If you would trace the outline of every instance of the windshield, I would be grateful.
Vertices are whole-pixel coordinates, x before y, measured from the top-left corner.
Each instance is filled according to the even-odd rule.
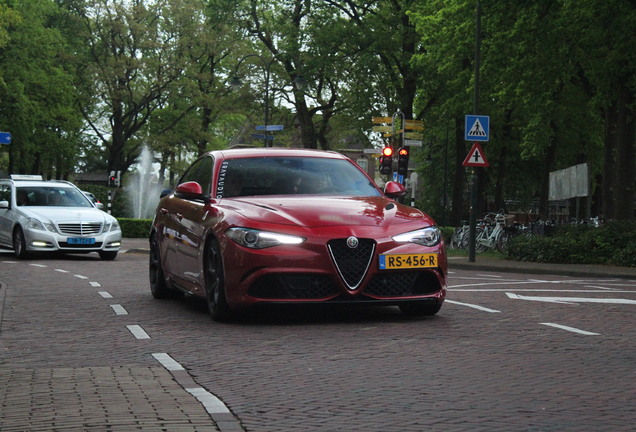
[[[76,189],[68,187],[46,186],[33,186],[29,187],[17,187],[16,202],[18,206],[50,206],[73,207],[92,207],[91,203],[86,196]]]
[[[224,161],[220,171],[217,186],[217,197],[255,196],[289,194],[307,194],[349,196],[381,196],[380,192],[364,173],[348,160],[338,159],[303,157],[264,157],[254,158],[231,159]]]

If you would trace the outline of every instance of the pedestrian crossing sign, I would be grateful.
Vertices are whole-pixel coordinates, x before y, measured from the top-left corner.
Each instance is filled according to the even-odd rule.
[[[464,166],[487,167],[489,166],[489,164],[482,149],[480,144],[477,142],[475,142],[467,156],[462,165]]]
[[[489,116],[477,115],[465,115],[465,141],[479,141],[484,142],[489,141]]]

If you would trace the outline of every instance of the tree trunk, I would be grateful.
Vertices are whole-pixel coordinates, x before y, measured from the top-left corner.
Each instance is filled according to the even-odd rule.
[[[550,126],[553,132],[547,148],[541,173],[541,184],[539,198],[539,217],[546,219],[549,215],[549,175],[551,170],[553,169],[556,156],[557,145],[556,140],[557,133],[555,124],[551,121]]]
[[[616,173],[614,185],[614,218],[618,220],[628,220],[634,218],[635,163],[636,154],[635,147],[635,133],[634,112],[632,108],[634,100],[633,96],[625,85],[621,84],[618,97],[616,122]]]
[[[604,144],[604,157],[603,172],[602,195],[602,209],[604,218],[611,219],[614,217],[614,193],[613,188],[615,175],[616,161],[615,157],[616,145],[616,115],[617,113],[616,106],[613,104],[606,108],[604,113],[605,121]]]

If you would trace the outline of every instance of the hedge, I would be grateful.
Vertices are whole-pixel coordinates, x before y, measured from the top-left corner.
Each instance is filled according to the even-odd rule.
[[[507,258],[515,260],[551,263],[584,264],[601,264],[636,267],[636,221],[627,221],[623,222],[608,222],[598,228],[590,225],[564,226],[558,228],[552,236],[515,237],[510,243],[506,253]]]
[[[117,219],[122,230],[122,234],[124,238],[148,238],[150,231],[152,223],[152,219],[144,219],[122,218],[117,218]]]

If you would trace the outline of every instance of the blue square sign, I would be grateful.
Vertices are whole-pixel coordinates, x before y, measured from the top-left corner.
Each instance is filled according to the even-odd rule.
[[[489,141],[489,116],[477,115],[465,115],[465,141],[479,141],[484,142]]]

